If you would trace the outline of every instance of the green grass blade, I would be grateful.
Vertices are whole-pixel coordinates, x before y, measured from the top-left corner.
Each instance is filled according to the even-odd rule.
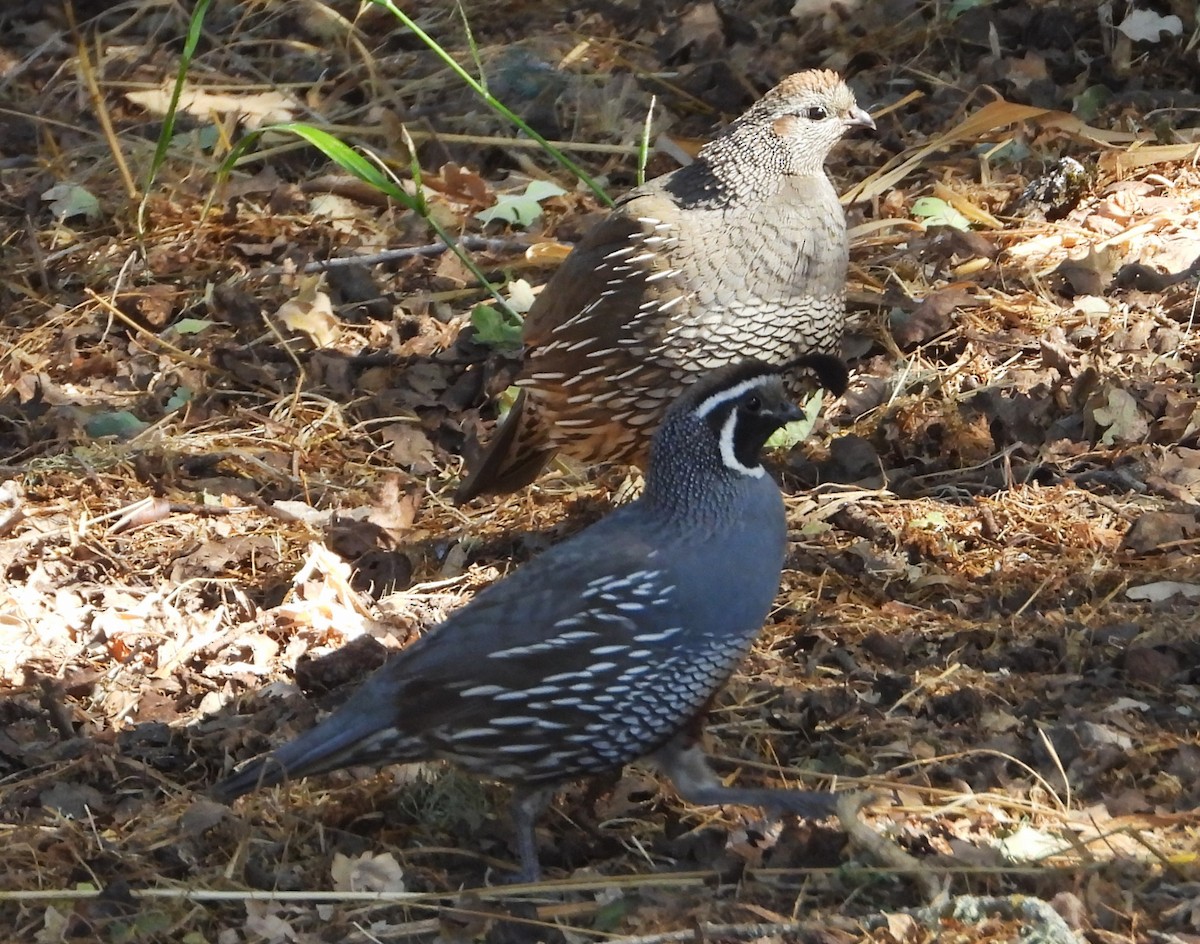
[[[476,70],[480,87],[487,91],[487,81],[477,44],[465,9],[462,2],[458,0],[456,7],[460,15],[468,45]]]
[[[218,180],[224,180],[247,152],[251,150],[264,133],[282,133],[295,135],[319,150],[346,171],[420,216],[477,279],[504,311],[511,311],[507,302],[466,251],[461,248],[457,241],[431,214],[423,195],[420,180],[421,170],[415,159],[415,149],[409,139],[413,175],[416,193],[410,194],[376,164],[327,131],[305,123],[294,122],[270,126],[251,133],[239,141],[222,163],[218,171]]]
[[[584,183],[606,206],[611,206],[613,202],[595,180],[557,148],[535,131],[522,119],[496,98],[478,81],[473,77],[442,47],[407,15],[396,6],[393,0],[369,0],[374,4],[386,9],[425,44],[470,88],[492,109],[539,144],[557,163]]]
[[[167,157],[167,153],[174,135],[175,121],[184,85],[202,33],[203,22],[211,0],[198,0],[189,19],[189,26],[170,99],[156,143],[155,151],[146,177],[143,195],[137,214],[137,224],[139,232],[144,232],[144,215],[151,187]]]
[[[295,135],[319,150],[344,170],[426,219],[429,213],[420,189],[419,177],[414,182],[417,188],[416,194],[409,194],[375,164],[337,137],[322,129],[305,123],[293,122],[273,126],[262,130]]]
[[[656,96],[652,95],[649,107],[647,112],[639,145],[637,173],[636,179],[639,187],[645,183],[645,173],[650,151],[650,141],[654,111],[656,104]]]

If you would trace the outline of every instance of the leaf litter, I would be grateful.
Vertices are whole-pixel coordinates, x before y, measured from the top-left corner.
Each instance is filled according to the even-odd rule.
[[[437,252],[424,224],[305,151],[282,147],[248,164],[214,195],[216,160],[239,132],[275,120],[319,120],[408,173],[401,126],[415,144],[432,213],[477,243],[476,260],[524,298],[604,209],[472,99],[443,66],[374,8],[339,2],[291,10],[218,2],[142,237],[112,149],[140,167],[159,120],[184,23],[176,11],[125,17],[101,4],[75,4],[106,122],[90,104],[70,31],[40,5],[14,5],[0,79],[17,112],[0,144],[0,463],[0,820],[7,842],[0,911],[15,940],[681,940],[843,941],[1012,940],[1032,929],[1099,942],[1189,940],[1200,934],[1198,859],[1200,412],[1196,381],[1200,195],[1190,71],[1196,12],[1074,3],[692,4],[662,16],[625,5],[468,4],[467,19],[492,91],[619,193],[631,185],[650,95],[658,97],[648,174],[662,173],[781,74],[817,64],[849,72],[881,135],[844,142],[830,163],[852,222],[850,394],[825,409],[808,440],[778,454],[794,542],[776,615],[712,712],[710,745],[740,776],[873,792],[852,841],[828,825],[766,821],[755,811],[686,808],[638,769],[611,783],[569,785],[537,833],[548,872],[574,889],[516,897],[480,886],[512,864],[501,789],[435,765],[339,773],[220,807],[203,790],[236,763],[303,730],[371,668],[519,562],[604,512],[624,476],[556,471],[532,491],[492,506],[457,509],[448,501],[473,439],[486,434],[515,368],[510,325],[455,258]],[[460,16],[425,12],[422,24],[469,64]],[[1083,185],[1052,177],[1065,158],[1084,167]]]

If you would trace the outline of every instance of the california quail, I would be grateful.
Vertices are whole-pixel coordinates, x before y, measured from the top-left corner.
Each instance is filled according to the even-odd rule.
[[[693,163],[633,190],[574,249],[537,298],[524,323],[525,362],[516,383],[524,389],[454,497],[461,503],[483,494],[511,492],[532,482],[557,452],[586,464],[604,461],[641,463],[650,437],[668,404],[704,371],[748,357],[779,365],[802,353],[836,353],[842,332],[848,254],[844,212],[822,164],[847,128],[875,126],[843,81],[832,71],[807,71],[788,76],[702,150]],[[803,378],[793,377],[792,393],[803,390]]]
[[[514,821],[522,878],[533,881],[540,874],[532,825],[558,785],[572,779],[616,769],[649,755],[686,800],[699,804],[743,804],[820,817],[832,811],[833,795],[781,789],[726,788],[710,769],[694,739],[707,704],[751,646],[777,593],[786,547],[785,514],[779,489],[758,461],[761,448],[774,430],[801,415],[786,395],[779,368],[750,361],[726,368],[690,388],[671,409],[655,436],[643,495],[484,590],[436,629],[388,660],[343,706],[300,738],[257,760],[213,789],[224,802],[262,786],[354,765],[447,759],[475,774],[514,783]],[[847,370],[837,359],[815,354],[798,360],[841,393]]]

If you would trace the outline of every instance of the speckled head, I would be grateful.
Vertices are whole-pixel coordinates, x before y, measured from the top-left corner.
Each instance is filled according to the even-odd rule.
[[[768,92],[740,118],[730,126],[722,137],[740,139],[774,165],[784,164],[780,169],[787,173],[802,175],[820,175],[829,152],[846,131],[855,128],[875,128],[869,113],[857,105],[853,92],[836,73],[826,70],[810,70],[789,75]],[[744,140],[751,134],[758,145]]]

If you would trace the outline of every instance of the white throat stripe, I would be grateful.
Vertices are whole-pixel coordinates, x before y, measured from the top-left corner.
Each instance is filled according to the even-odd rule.
[[[754,477],[761,477],[765,474],[765,470],[760,464],[750,468],[742,464],[737,458],[734,447],[734,433],[738,418],[737,413],[733,412],[727,419],[722,428],[719,441],[721,457],[725,466],[742,474]]]

